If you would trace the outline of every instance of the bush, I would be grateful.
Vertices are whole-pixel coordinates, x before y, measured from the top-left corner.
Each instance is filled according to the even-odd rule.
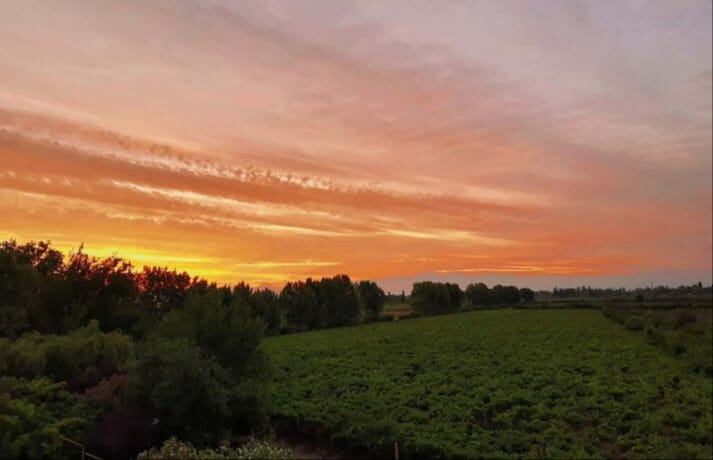
[[[72,387],[92,386],[102,378],[127,369],[129,361],[133,356],[133,339],[117,332],[103,333],[100,329],[97,321],[91,321],[86,327],[77,329],[66,335],[43,335],[36,333],[25,334],[19,339],[13,342],[5,340],[0,349],[0,371],[4,374],[18,377],[31,378],[45,376],[57,381],[69,381]]]
[[[204,294],[193,293],[186,299],[184,308],[171,311],[160,322],[152,339],[141,352],[138,360],[129,373],[130,392],[140,407],[150,408],[161,420],[161,424],[169,433],[201,445],[215,443],[228,433],[236,431],[245,432],[262,429],[268,420],[267,407],[267,380],[269,376],[266,357],[258,348],[264,328],[263,322],[252,315],[251,308],[236,297],[229,305],[225,305],[219,292],[211,291]]]
[[[97,415],[96,411],[80,401],[76,396],[66,391],[63,383],[54,383],[45,378],[33,380],[20,379],[12,377],[0,377],[0,458],[76,458],[76,449],[71,449],[58,437],[62,435],[77,440],[82,440],[82,432]]]
[[[231,448],[221,447],[217,449],[210,449],[198,450],[189,443],[180,441],[175,438],[170,438],[159,448],[152,448],[151,450],[142,452],[138,455],[137,460],[159,460],[170,459],[201,460],[214,459],[219,460],[224,459],[247,460],[289,460],[293,458],[292,452],[288,449],[282,448],[265,441],[253,440],[244,445],[237,448]]]
[[[162,340],[151,343],[129,373],[129,393],[138,406],[146,408],[159,419],[160,425],[167,433],[177,435],[198,443],[211,443],[220,440],[227,432],[226,424],[232,414],[230,404],[236,383],[225,370],[213,359],[205,357],[200,349],[184,340]]]

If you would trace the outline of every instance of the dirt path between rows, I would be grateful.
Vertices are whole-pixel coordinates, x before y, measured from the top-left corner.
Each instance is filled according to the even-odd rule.
[[[351,458],[329,446],[321,445],[309,439],[297,435],[293,435],[288,437],[278,436],[277,440],[277,444],[292,450],[296,460],[315,460],[319,459],[326,460],[343,460]]]

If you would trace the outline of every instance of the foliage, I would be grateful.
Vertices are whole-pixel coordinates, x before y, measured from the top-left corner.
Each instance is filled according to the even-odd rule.
[[[191,295],[205,295],[213,293],[219,296],[223,305],[239,302],[250,307],[251,314],[264,322],[266,334],[273,335],[280,333],[357,324],[362,320],[362,309],[367,319],[375,319],[383,304],[383,291],[373,282],[362,282],[362,299],[358,295],[359,287],[354,285],[347,275],[288,283],[279,295],[268,289],[255,290],[245,283],[219,287],[202,279],[192,277],[187,273],[160,267],[145,267],[137,273],[129,262],[118,257],[98,258],[87,255],[81,247],[66,258],[46,242],[31,242],[21,245],[12,240],[0,244],[0,336],[13,339],[31,330],[46,334],[63,334],[86,325],[91,320],[98,320],[103,331],[123,331],[138,339],[144,339],[168,312],[183,309]]]
[[[30,329],[30,311],[36,310],[39,304],[38,291],[41,285],[42,277],[38,267],[51,271],[46,260],[55,258],[55,252],[50,253],[46,245],[39,246],[29,245],[19,246],[13,241],[0,243],[0,335],[14,339],[24,332]]]
[[[27,380],[10,377],[0,377],[0,458],[76,458],[76,451],[72,453],[58,436],[62,435],[74,439],[82,439],[82,433],[87,426],[97,415],[95,411],[83,403],[74,395],[65,391],[63,383],[53,383],[46,379]]]
[[[234,382],[227,370],[218,364],[214,358],[204,356],[200,348],[191,344],[186,340],[156,340],[147,345],[140,358],[129,373],[130,394],[140,407],[152,409],[166,432],[200,443],[216,441],[227,432],[226,424],[231,415],[230,405]]]
[[[141,293],[140,296],[143,304],[151,310],[155,314],[163,313],[178,308],[182,307],[192,285],[192,281],[197,284],[198,280],[192,280],[188,273],[159,267],[144,267],[143,271],[137,276],[137,282]]]
[[[222,366],[232,369],[236,374],[242,374],[256,367],[264,366],[264,357],[256,349],[263,335],[264,325],[261,320],[253,316],[250,307],[239,300],[234,300],[228,305],[223,305],[218,292],[211,292],[205,295],[192,294],[187,298],[185,307],[168,313],[157,326],[155,334],[160,337],[170,339],[186,339],[200,347],[210,355],[215,357]]]
[[[384,447],[398,441],[404,458],[547,457],[710,458],[713,453],[713,380],[688,371],[684,362],[648,344],[643,334],[629,332],[607,320],[594,310],[491,310],[389,323],[376,323],[358,328],[267,338],[263,345],[274,364],[273,394],[277,419],[300,429],[324,430],[344,446],[361,447],[361,455],[384,456]]]
[[[640,302],[644,300],[677,299],[689,299],[703,296],[707,297],[709,306],[712,292],[713,294],[713,285],[705,286],[700,282],[690,285],[682,285],[677,287],[661,286],[638,288],[631,290],[623,288],[593,288],[590,286],[581,286],[574,288],[560,288],[556,287],[550,292],[545,291],[538,293],[546,296],[550,296],[563,299],[568,298],[606,298],[631,299]]]
[[[602,313],[608,318],[633,331],[644,331],[646,339],[649,343],[656,346],[685,363],[688,369],[713,378],[713,312],[710,308],[704,309],[645,310],[608,305],[602,308]]]
[[[519,291],[520,300],[524,302],[533,302],[535,299],[535,293],[532,289],[526,288],[520,288]]]
[[[293,458],[292,452],[288,449],[282,448],[266,441],[252,440],[242,446],[236,448],[220,447],[216,449],[206,449],[198,450],[189,443],[180,441],[173,437],[164,442],[160,448],[153,448],[138,455],[137,460],[162,460],[167,459],[206,460],[219,460],[223,459],[240,460],[289,460]]]
[[[249,298],[248,302],[252,309],[254,315],[262,320],[265,326],[265,333],[269,335],[274,335],[279,334],[282,324],[282,311],[280,307],[279,296],[274,292],[268,289],[261,289],[253,292]]]
[[[318,281],[308,278],[307,280],[287,283],[280,294],[280,302],[284,311],[288,329],[294,331],[316,329],[356,324],[359,320],[360,312],[356,289],[347,275],[338,275],[331,278],[323,278]]]
[[[356,289],[361,309],[364,313],[365,319],[367,321],[374,321],[378,319],[383,309],[386,297],[384,291],[374,282],[366,280],[363,280],[356,284]]]
[[[309,278],[304,281],[289,282],[285,285],[280,294],[280,301],[287,322],[287,326],[295,330],[306,330],[326,327],[326,309],[319,302],[317,292],[319,283]]]
[[[85,327],[77,329],[65,335],[41,335],[35,332],[26,334],[14,342],[0,338],[0,374],[29,378],[45,376],[57,381],[68,381],[75,387],[83,387],[95,383],[102,377],[126,370],[133,355],[133,342],[131,338],[117,332],[103,333],[96,321],[92,321]]]
[[[412,304],[414,312],[420,315],[428,315],[450,313],[457,311],[461,308],[463,293],[457,284],[447,283],[438,283],[427,281],[414,283],[411,294]]]
[[[223,298],[218,291],[210,291],[204,295],[193,293],[186,299],[184,308],[173,310],[165,316],[156,329],[155,338],[146,345],[130,375],[131,389],[141,407],[149,407],[156,411],[168,433],[202,444],[215,442],[232,429],[247,431],[261,428],[267,420],[267,403],[266,384],[268,376],[267,360],[258,347],[264,327],[262,321],[252,316],[250,308],[237,298],[228,305],[223,305]]]
[[[472,283],[467,286],[465,292],[465,297],[469,304],[475,306],[484,306],[493,304],[491,290],[484,283],[480,282],[478,283]]]
[[[509,286],[497,285],[490,289],[483,283],[472,283],[467,286],[465,292],[466,299],[471,306],[489,306],[494,305],[517,304],[522,300],[526,302],[530,302],[534,300],[534,291],[527,288],[518,289],[516,286]]]
[[[118,257],[98,258],[88,256],[81,247],[66,258],[46,242],[30,242],[20,246],[14,241],[0,242],[0,335],[14,339],[30,329],[46,334],[62,334],[86,325],[89,320],[98,320],[104,331],[122,330],[138,336],[152,325],[156,317],[172,309],[181,307],[190,291],[208,287],[207,282],[191,277],[187,274],[156,267],[145,267],[141,273],[134,273],[131,263]]]

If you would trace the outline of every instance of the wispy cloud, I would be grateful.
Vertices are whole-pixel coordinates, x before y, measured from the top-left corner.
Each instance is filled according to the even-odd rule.
[[[26,1],[6,2],[0,24],[0,206],[5,234],[24,239],[57,235],[68,245],[84,241],[99,252],[114,246],[141,261],[182,266],[232,282],[246,276],[273,285],[284,279],[343,271],[358,277],[378,278],[433,273],[455,277],[507,273],[553,276],[675,270],[711,270],[712,235],[711,2],[445,2],[434,8],[433,2],[226,1],[80,2],[51,3]]]

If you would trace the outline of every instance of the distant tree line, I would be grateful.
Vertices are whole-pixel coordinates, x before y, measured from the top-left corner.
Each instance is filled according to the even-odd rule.
[[[473,308],[500,305],[512,305],[524,302],[532,302],[535,298],[535,292],[528,288],[519,288],[512,286],[495,285],[492,289],[483,283],[473,283],[468,285],[463,292],[457,284],[425,281],[414,283],[410,297],[413,310],[417,315],[432,315],[456,312],[467,306]]]
[[[495,285],[492,289],[488,288],[484,283],[474,283],[467,286],[465,294],[468,301],[472,306],[485,306],[509,304],[517,304],[521,302],[531,302],[535,300],[535,292],[528,288],[519,288],[512,286]]]
[[[635,298],[646,299],[669,298],[683,298],[713,292],[713,286],[704,286],[701,282],[689,285],[682,285],[675,287],[671,287],[662,285],[647,287],[639,287],[634,289],[620,288],[593,288],[590,286],[582,286],[567,288],[562,288],[554,287],[552,291],[539,291],[538,296],[542,298],[548,298],[550,297],[563,299],[570,298]]]

